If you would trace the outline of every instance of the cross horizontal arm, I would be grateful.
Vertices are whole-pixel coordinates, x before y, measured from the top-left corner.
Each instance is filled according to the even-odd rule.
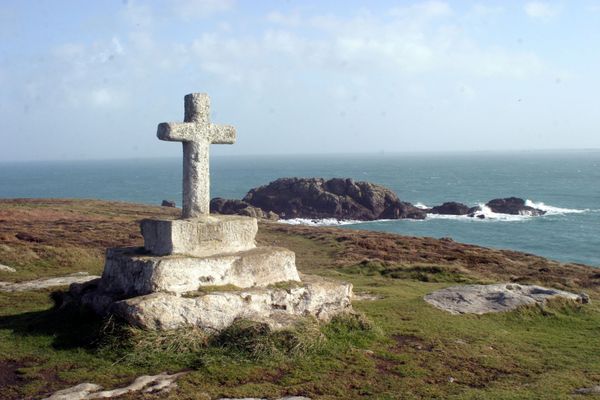
[[[160,140],[171,141],[186,142],[195,141],[202,132],[202,125],[195,123],[159,123],[157,131],[157,136]]]
[[[217,125],[211,124],[210,129],[210,143],[217,144],[231,144],[235,143],[236,137],[236,131],[234,127],[229,125]]]

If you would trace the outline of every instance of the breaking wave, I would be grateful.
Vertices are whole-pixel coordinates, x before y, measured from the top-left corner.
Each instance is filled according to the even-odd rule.
[[[525,204],[530,207],[536,208],[546,212],[546,215],[554,215],[574,213],[584,213],[590,211],[589,209],[573,209],[556,207],[547,205],[542,202],[534,202],[528,199]]]
[[[539,218],[528,214],[516,215],[497,213],[494,212],[484,204],[479,203],[480,210],[475,212],[475,217],[471,217],[464,215],[449,215],[427,214],[427,218],[432,219],[467,220],[474,221],[523,221],[532,218]],[[547,205],[542,202],[535,202],[528,199],[524,205],[535,208],[546,212],[545,216],[556,215],[560,215],[574,213],[584,213],[590,211],[589,209],[573,209],[556,207]]]
[[[464,215],[445,215],[428,213],[426,220],[402,220],[405,221],[412,221],[417,222],[436,219],[467,221],[503,221],[507,222],[524,221],[533,218],[540,218],[528,214],[516,215],[496,213],[482,203],[479,203],[480,210],[475,212],[475,216],[471,217]],[[390,221],[394,220],[384,219],[371,221],[357,220],[342,220],[334,218],[315,219],[305,218],[296,218],[292,219],[283,219],[278,222],[291,225],[322,226],[338,226]],[[545,216],[569,214],[579,214],[589,212],[589,209],[575,209],[556,207],[548,205],[542,202],[535,202],[531,200],[526,200],[526,205],[546,212]],[[431,208],[418,201],[414,206],[421,209]]]
[[[375,222],[373,221],[351,220],[341,220],[334,218],[315,219],[305,218],[295,218],[291,219],[280,219],[278,222],[291,225],[296,225],[319,226],[337,226],[357,224],[369,222]],[[378,221],[383,221],[382,219]]]

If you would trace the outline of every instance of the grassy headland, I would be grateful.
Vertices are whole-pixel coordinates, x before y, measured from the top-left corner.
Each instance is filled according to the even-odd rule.
[[[416,238],[383,233],[260,223],[258,242],[287,247],[296,252],[299,271],[353,282],[356,294],[367,293],[376,300],[354,300],[354,308],[366,316],[336,321],[319,328],[309,321],[295,331],[273,335],[252,324],[236,326],[216,338],[207,338],[198,332],[186,331],[175,336],[150,334],[126,328],[113,321],[103,321],[85,313],[54,310],[50,290],[0,294],[0,399],[40,398],[54,391],[86,381],[98,383],[109,388],[128,383],[141,374],[189,370],[169,399],[206,399],[222,397],[273,397],[285,395],[303,395],[314,398],[499,399],[525,398],[538,399],[572,398],[573,389],[600,384],[600,271],[584,265],[563,264],[528,254],[461,244],[448,239]],[[105,248],[142,245],[137,220],[150,217],[177,218],[178,210],[124,203],[87,200],[14,200],[0,200],[0,263],[16,267],[17,273],[0,272],[0,281],[16,281],[55,276],[82,271],[101,274]],[[501,314],[453,316],[431,307],[422,300],[423,295],[437,289],[459,283],[487,283],[504,281],[539,284],[590,295],[593,303],[582,306],[561,302]],[[154,398],[151,394],[131,398]]]

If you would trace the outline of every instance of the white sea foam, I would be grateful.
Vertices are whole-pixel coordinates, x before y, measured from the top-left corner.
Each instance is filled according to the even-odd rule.
[[[515,215],[495,213],[488,207],[483,204],[479,204],[480,210],[474,212],[474,216],[472,217],[465,215],[450,215],[434,214],[428,213],[427,216],[428,219],[442,219],[451,220],[474,221],[523,221],[532,217],[529,215]]]
[[[474,218],[467,215],[445,215],[428,213],[426,220],[421,220],[405,219],[402,221],[412,221],[416,222],[425,221],[428,219],[437,219],[481,222],[490,221],[501,221],[510,222],[525,221],[532,218],[539,218],[528,214],[516,215],[496,213],[484,204],[479,204],[480,209],[474,213]],[[372,221],[354,220],[341,220],[333,218],[317,219],[295,218],[296,219],[279,220],[281,223],[293,225],[322,226],[337,226],[367,223],[393,221],[388,219],[384,219]],[[534,202],[531,200],[526,200],[526,205],[546,212],[546,215],[559,215],[573,213],[582,213],[589,212],[589,209],[573,209],[556,207],[547,205],[542,202]],[[430,207],[418,201],[414,206],[421,209],[427,209]],[[477,218],[482,215],[484,218]]]
[[[488,220],[511,221],[521,221],[526,220],[533,217],[529,214],[515,215],[498,213],[494,212],[488,207],[484,204],[479,204],[480,210],[476,211],[472,219],[479,220]],[[481,215],[485,218],[480,218]]]
[[[356,224],[368,222],[372,221],[350,220],[341,220],[334,218],[315,219],[303,218],[295,218],[293,219],[280,219],[278,222],[291,225],[296,225],[319,226],[336,226]]]
[[[555,215],[573,213],[584,213],[590,211],[589,209],[573,209],[556,207],[547,205],[542,202],[534,202],[528,199],[525,204],[530,207],[536,208],[546,212],[547,215]]]

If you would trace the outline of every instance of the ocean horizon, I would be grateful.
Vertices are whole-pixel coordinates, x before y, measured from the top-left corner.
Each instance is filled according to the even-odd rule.
[[[564,262],[569,262],[600,266],[600,168],[600,150],[541,151],[485,152],[340,154],[290,155],[220,155],[211,158],[211,196],[241,199],[248,190],[282,177],[341,177],[381,184],[393,190],[401,199],[422,207],[430,207],[448,201],[457,201],[471,206],[483,204],[494,198],[516,196],[527,200],[529,204],[544,210],[548,213],[542,217],[512,216],[489,213],[484,220],[464,217],[430,215],[426,220],[386,220],[365,222],[324,220],[290,221],[285,223],[303,223],[315,225],[338,225],[348,229],[364,229],[416,236],[449,237],[460,242],[527,252]],[[78,198],[114,200],[157,205],[164,199],[172,200],[181,205],[181,158],[168,158],[56,161],[34,161],[0,162],[0,198]]]

